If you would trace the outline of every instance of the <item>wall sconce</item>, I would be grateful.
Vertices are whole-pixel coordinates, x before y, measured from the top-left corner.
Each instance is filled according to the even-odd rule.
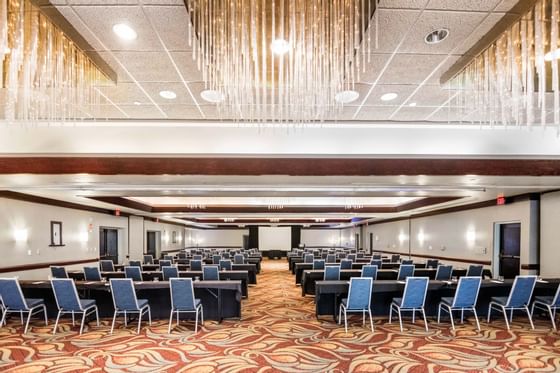
[[[402,231],[400,234],[399,232],[398,239],[401,244],[402,243],[407,239],[407,237]]]
[[[474,243],[476,239],[476,233],[475,231],[471,229],[472,230],[467,231],[466,235],[466,239],[468,243]]]
[[[85,232],[81,232],[79,236],[79,241],[83,243],[87,243],[89,239],[89,235],[88,231],[83,231]]]
[[[14,230],[14,240],[17,242],[26,242],[28,239],[28,230],[26,229],[16,229],[18,230]]]
[[[423,231],[422,230],[418,232],[417,238],[421,245],[423,245],[423,244],[425,240],[425,235]]]

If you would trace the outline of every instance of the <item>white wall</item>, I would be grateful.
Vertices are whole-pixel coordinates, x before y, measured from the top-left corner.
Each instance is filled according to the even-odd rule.
[[[343,247],[355,247],[355,233],[359,233],[359,228],[347,228],[345,229],[301,229],[301,243],[311,247],[316,246],[322,246],[326,247],[330,246]]]
[[[184,243],[184,228],[181,226],[170,224],[158,222],[154,222],[149,220],[144,220],[144,237],[147,231],[151,231],[160,232],[161,242],[160,241],[159,251],[156,256],[160,257],[161,252],[179,250],[184,248],[183,241]],[[147,241],[148,240],[144,239],[143,253],[147,251]],[[174,244],[172,241],[173,232],[175,232],[176,237],[176,241]],[[142,259],[141,254],[138,259]]]
[[[541,275],[545,277],[558,277],[560,274],[560,192],[556,192],[541,195],[541,209],[540,252],[540,263]]]
[[[221,247],[219,246],[229,247],[234,246],[239,247],[243,246],[243,235],[249,235],[248,229],[195,229],[187,228],[185,231],[185,247],[194,247],[198,246],[203,247]]]

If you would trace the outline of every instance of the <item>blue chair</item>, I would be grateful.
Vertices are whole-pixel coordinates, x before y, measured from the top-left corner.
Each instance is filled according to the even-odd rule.
[[[17,313],[23,316],[24,312],[28,314],[27,320],[25,325],[24,334],[26,334],[28,329],[30,320],[32,315],[41,312],[43,312],[45,320],[45,325],[48,325],[46,306],[43,299],[25,298],[24,296],[17,278],[0,278],[0,297],[4,305],[4,309],[2,319],[0,322],[0,326],[4,325],[6,320],[7,314],[12,313]]]
[[[229,260],[220,260],[219,265],[220,270],[232,271],[232,264],[231,260],[227,259]]]
[[[163,267],[162,268],[162,275],[163,281],[168,281],[172,278],[178,278],[179,276],[179,272],[177,267],[171,266],[165,266]]]
[[[373,265],[364,265],[363,267],[362,265],[361,277],[368,277],[374,279],[372,280],[376,280],[377,276],[378,267]]]
[[[397,279],[399,281],[404,281],[406,278],[411,277],[414,275],[414,265],[412,265],[400,264]]]
[[[350,283],[349,287],[348,298],[343,298],[339,308],[339,315],[338,322],[341,323],[341,314],[344,313],[345,331],[347,333],[347,313],[362,313],[363,317],[363,325],[365,325],[365,314],[368,313],[370,318],[371,330],[373,333],[374,329],[372,315],[370,306],[372,290],[373,279],[369,278],[362,278],[354,277],[350,279]]]
[[[373,254],[372,256],[372,260],[380,260],[381,262],[382,258],[382,255],[380,254]]]
[[[364,253],[362,252],[358,253],[357,254],[357,258],[360,259],[364,258]]]
[[[197,332],[199,315],[200,312],[201,324],[203,325],[204,321],[202,304],[200,299],[195,299],[192,279],[188,278],[172,278],[170,281],[171,303],[171,311],[168,330],[168,333],[171,333],[171,326],[173,318],[173,313],[176,313],[177,325],[179,325],[179,313],[195,313],[195,333]]]
[[[470,277],[477,276],[482,277],[483,273],[483,266],[481,265],[469,265],[466,276]]]
[[[448,281],[451,279],[453,271],[453,266],[451,265],[438,265],[436,271],[435,280],[444,281]]]
[[[356,259],[356,254],[348,254],[347,259],[352,260],[350,261],[355,261]]]
[[[533,318],[535,308],[543,310],[548,311],[555,332],[557,329],[555,321],[556,310],[560,307],[560,286],[559,286],[554,296],[536,296],[532,306],[531,314]]]
[[[191,260],[190,263],[190,270],[193,271],[202,271],[202,261],[200,260]]]
[[[98,267],[90,266],[88,267],[84,267],[84,277],[86,281],[102,281],[102,277]]]
[[[115,271],[114,264],[112,260],[100,260],[99,265],[100,263],[100,268],[102,272],[113,272]]]
[[[324,276],[323,280],[327,281],[332,280],[336,281],[340,280],[340,267],[331,265],[332,266],[327,265],[325,268],[324,272]]]
[[[380,259],[373,259],[372,261],[371,259],[370,265],[378,266],[377,267],[378,269],[382,269],[382,260]]]
[[[429,268],[437,268],[439,263],[439,260],[437,259],[428,259],[426,263],[426,267]]]
[[[327,254],[326,261],[326,263],[336,263],[336,255],[334,254]]]
[[[345,270],[352,269],[352,260],[346,259],[342,259],[340,262],[340,268],[341,270]]]
[[[68,278],[68,275],[66,270],[65,267],[59,266],[51,266],[50,269],[52,278]]]
[[[404,259],[401,261],[401,265],[412,265],[414,264],[412,259]]]
[[[124,269],[125,273],[125,277],[139,282],[143,281],[142,275],[141,268],[136,266],[126,266]]]
[[[217,265],[219,265],[220,260],[222,259],[221,255],[213,255],[212,258],[212,264]]]
[[[476,310],[476,305],[482,278],[478,276],[472,277],[460,277],[454,298],[448,297],[442,297],[438,307],[438,323],[440,323],[440,319],[441,311],[443,310],[449,313],[452,327],[453,330],[455,330],[452,311],[461,311],[461,322],[463,322],[464,311],[469,310],[473,312],[476,322],[478,331],[480,331],[480,326]]]
[[[51,284],[54,294],[56,302],[58,308],[58,312],[53,331],[53,334],[56,334],[58,323],[61,315],[66,314],[72,314],[72,325],[75,325],[75,314],[82,314],[82,318],[80,328],[80,336],[83,332],[83,329],[86,317],[95,312],[98,327],[99,325],[99,320],[98,309],[95,300],[87,299],[80,299],[73,279],[52,279]]]
[[[202,261],[203,258],[202,255],[196,254],[198,255],[193,255],[193,260]]]
[[[400,255],[398,254],[393,254],[391,257],[391,262],[395,263],[400,261]]]
[[[173,255],[164,255],[163,258],[163,260],[167,260],[168,261],[173,262],[174,258]]]
[[[146,264],[153,264],[153,255],[143,255],[143,263]]]
[[[172,262],[171,260],[163,259],[161,260],[159,260],[159,266],[161,271],[163,267],[167,267],[172,266]]]
[[[244,264],[244,256],[241,254],[238,254],[234,255],[234,264]]]
[[[136,267],[141,268],[142,266],[142,265],[141,261],[137,260],[130,260],[129,262],[129,266],[132,267]]]
[[[493,309],[501,310],[503,312],[506,324],[508,330],[510,330],[510,325],[508,322],[507,311],[510,310],[510,323],[512,320],[514,310],[525,310],[529,319],[532,329],[534,329],[534,325],[528,308],[536,282],[537,277],[533,275],[528,275],[526,276],[516,276],[508,297],[491,297],[491,300],[489,304],[487,322],[490,322],[492,308]]]
[[[392,315],[393,311],[398,312],[401,333],[403,331],[402,322],[402,318],[401,311],[412,311],[412,321],[414,324],[415,314],[417,311],[421,313],[423,317],[426,331],[428,331],[428,326],[424,307],[429,280],[429,277],[407,277],[405,286],[402,298],[393,298],[390,308],[389,323],[392,323]]]
[[[314,255],[312,254],[305,254],[304,259],[304,263],[309,263],[309,264],[313,263],[314,257]]]
[[[186,253],[182,252],[183,253],[178,253],[177,256],[178,259],[186,259],[187,257]]]
[[[319,259],[313,261],[313,265],[312,269],[315,270],[323,270],[325,267],[325,260]]]
[[[124,279],[110,279],[110,286],[115,310],[110,333],[111,335],[113,332],[117,314],[124,314],[125,328],[127,325],[127,316],[131,314],[138,314],[138,325],[137,334],[139,334],[141,325],[142,317],[147,312],[149,319],[149,325],[151,325],[151,310],[147,299],[137,299],[133,281],[129,278]]]
[[[203,267],[203,269],[202,280],[207,281],[218,281],[219,279],[219,267],[214,265],[208,265]]]

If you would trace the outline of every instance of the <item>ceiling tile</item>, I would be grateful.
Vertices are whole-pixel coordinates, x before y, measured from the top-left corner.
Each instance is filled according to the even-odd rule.
[[[120,81],[122,76],[124,81],[130,80],[129,75],[125,72],[128,71],[138,82],[175,82],[181,80],[166,52],[148,52],[125,51],[121,52],[110,52],[114,55],[112,57],[108,51],[101,54],[105,61],[110,64],[117,73]],[[114,61],[115,57],[124,67]],[[117,66],[112,66],[113,62]]]
[[[387,53],[383,54],[371,54],[369,57],[369,63],[368,61],[368,57],[366,57],[366,63],[363,70],[360,70],[359,75],[359,81],[363,83],[374,83],[378,79],[379,75],[383,70],[387,62],[390,58],[392,54]]]
[[[397,106],[401,104],[413,91],[417,86],[415,85],[376,85],[373,89],[365,104],[369,106]],[[387,93],[394,93],[399,94],[397,98],[391,101],[385,102],[381,100],[381,96]]]
[[[432,55],[396,54],[387,69],[382,76],[379,82],[381,84],[418,84],[422,83],[445,58],[447,56],[441,55]],[[414,69],[410,67],[414,65]]]
[[[71,7],[67,6],[57,6],[56,8],[62,15],[74,28],[87,42],[92,48],[86,48],[86,50],[90,50],[101,51],[105,50],[104,46],[86,26],[80,19],[78,15]]]
[[[93,107],[92,112],[93,116],[97,119],[127,119],[127,116],[121,112],[118,108],[113,105],[97,105]]]
[[[428,4],[427,9],[445,10],[454,10],[477,11],[490,11],[494,9],[502,0],[467,0],[469,1],[461,0],[430,0]]]
[[[171,52],[171,56],[182,76],[185,81],[202,81],[202,73],[198,69],[196,60],[193,60],[191,52]]]
[[[469,35],[460,41],[457,45],[457,47],[454,51],[454,53],[459,54],[466,54],[482,37],[486,36],[491,29],[495,26],[498,21],[504,17],[504,13],[490,13],[474,31]],[[510,21],[514,21],[518,18],[510,14],[508,17],[513,17]]]
[[[363,121],[387,121],[391,115],[397,108],[396,106],[363,106],[359,113],[355,119]]]
[[[141,83],[144,88],[157,104],[168,105],[177,105],[181,104],[190,105],[196,105],[192,98],[189,92],[183,83],[179,82],[169,82],[165,83],[153,82]],[[177,96],[176,98],[171,100],[163,98],[158,93],[165,90],[169,90],[175,92]]]
[[[378,43],[378,48],[375,48],[375,33],[376,27],[370,27],[368,32],[370,33],[369,37],[371,40],[371,53],[393,53],[398,45],[407,34],[421,13],[420,11],[416,10],[384,9],[380,9],[378,13],[378,25],[377,29],[379,30]]]
[[[450,97],[454,95],[454,92],[435,85],[425,85],[420,88],[408,102],[415,102],[419,106],[426,106],[437,107],[443,105]]]
[[[379,4],[380,8],[399,8],[404,9],[408,8],[413,9],[423,9],[429,2],[429,0],[381,0]]]
[[[188,31],[188,26],[190,19],[184,3],[183,3],[178,6],[157,6],[143,7],[157,33],[163,41],[167,49],[173,51],[183,51],[193,49],[189,46]]]
[[[140,105],[119,105],[120,108],[127,113],[130,117],[136,119],[164,119],[165,117],[161,112],[155,105],[149,104],[142,104]]]
[[[392,120],[403,121],[422,121],[435,110],[433,107],[402,107],[394,116],[393,114]]]
[[[168,119],[172,119],[195,120],[203,118],[198,108],[194,105],[174,104],[169,105],[161,105],[162,110],[168,115]]]
[[[513,7],[519,3],[519,0],[502,0],[500,4],[497,6],[495,10],[501,12],[509,12]]]
[[[123,82],[124,83],[119,83],[115,86],[101,87],[100,90],[104,94],[112,101],[116,104],[132,104],[137,101],[143,104],[151,103],[149,99],[135,83],[131,83]]]
[[[430,85],[441,85],[440,80],[441,76],[449,70],[461,57],[461,55],[449,55],[445,57],[445,61],[433,74],[426,82],[425,84]]]

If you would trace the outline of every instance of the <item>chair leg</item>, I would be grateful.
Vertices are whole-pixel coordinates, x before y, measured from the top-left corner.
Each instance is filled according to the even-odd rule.
[[[476,310],[475,306],[474,308],[473,306],[472,310],[475,317],[475,319],[477,326],[478,331],[482,330],[480,329],[480,325],[478,317]]]
[[[452,327],[452,330],[455,330],[453,315],[451,307],[448,307],[449,315],[450,315],[450,319]]]
[[[424,308],[421,308],[421,312],[424,320],[425,325],[425,329],[428,333],[428,327],[427,320]]]
[[[151,312],[151,308],[152,307],[148,306],[148,314],[149,326],[153,325],[152,324]]]
[[[344,309],[344,317],[345,329],[345,333],[347,333],[347,311],[348,310]]]
[[[113,334],[114,327],[116,319],[117,313],[117,311],[115,310],[113,318],[111,327],[110,334]]]
[[[557,331],[555,320],[555,318],[552,310],[550,306],[548,305],[547,304],[548,311],[551,319],[552,325],[554,330]]]
[[[530,322],[531,327],[534,331],[534,324],[532,320],[531,313],[530,315],[529,308],[526,306],[524,307],[525,309]]]
[[[502,310],[506,324],[508,331],[510,330],[510,326],[508,320],[507,310],[502,305]]]
[[[401,311],[399,307],[398,310],[398,314],[400,326],[400,331],[403,332],[403,327],[402,320]]]
[[[492,304],[491,302],[489,305],[487,316],[487,323],[489,323],[491,318]]]
[[[393,304],[391,304],[390,307],[389,320],[389,324],[393,323],[392,322],[392,318]]]
[[[4,310],[4,312],[0,323],[0,327],[5,324],[7,324],[6,321],[7,314],[7,310]]]
[[[140,310],[138,319],[138,323],[137,334],[139,334],[141,326],[141,322],[143,313],[142,310]]]
[[[438,325],[440,323],[440,319],[441,315],[442,304],[440,303],[438,306],[437,321]]]
[[[415,321],[415,314],[416,310],[414,309],[413,308],[412,315],[412,322],[414,325]]]
[[[340,325],[342,321],[341,317],[342,311],[342,304],[340,304],[339,308],[338,323]]]
[[[124,311],[124,323],[126,328],[127,326],[127,321],[128,323],[127,317],[127,313],[128,312]]]
[[[172,333],[171,332],[171,327],[173,319],[173,308],[170,313],[169,323],[168,328],[168,334]]]
[[[73,310],[72,313],[72,326],[75,326],[75,315]]]
[[[45,305],[42,306],[44,315],[45,322],[45,326],[49,325],[48,324],[47,309]]]
[[[461,309],[461,323],[464,323],[464,309]]]
[[[100,326],[99,317],[98,307],[96,305],[95,307],[95,312],[97,324],[98,328]]]
[[[84,325],[85,323],[86,313],[84,310],[81,323],[80,332],[80,336],[83,332]]]
[[[374,329],[373,321],[372,317],[372,313],[370,309],[368,309],[369,317],[371,326],[371,330],[373,333]]]
[[[28,333],[27,332],[31,317],[32,313],[31,309],[29,312],[28,310],[28,315],[27,320],[25,325],[24,334]]]
[[[61,312],[60,309],[57,315],[53,331],[53,335],[55,335],[57,330],[58,322],[59,324],[59,319],[61,315]]]
[[[199,310],[197,307],[196,311],[195,320],[195,333],[197,333],[198,327]]]
[[[362,325],[365,325],[365,309],[362,311],[363,315],[363,321]]]
[[[203,307],[201,304],[200,308],[201,312],[201,325],[205,324],[204,323]]]

